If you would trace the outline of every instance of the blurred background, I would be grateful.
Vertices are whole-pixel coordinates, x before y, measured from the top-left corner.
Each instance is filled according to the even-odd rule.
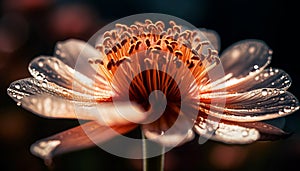
[[[219,33],[222,40],[221,46],[223,50],[236,41],[252,38],[264,40],[274,51],[271,67],[281,68],[290,74],[293,79],[293,84],[289,90],[300,99],[300,91],[296,89],[300,87],[299,68],[297,61],[296,46],[289,39],[299,35],[294,28],[293,20],[296,16],[290,7],[294,5],[287,1],[259,0],[223,0],[219,1],[213,0],[154,0],[148,1],[132,0],[128,1],[120,0],[109,1],[91,0],[0,0],[0,170],[40,171],[47,170],[71,170],[75,171],[114,170],[141,170],[141,161],[125,159],[114,156],[96,147],[59,156],[54,159],[54,165],[50,168],[44,165],[42,160],[30,154],[29,149],[31,144],[35,141],[79,124],[77,121],[43,119],[17,106],[15,102],[7,96],[6,90],[10,83],[15,80],[30,76],[27,67],[30,61],[35,57],[41,55],[52,55],[54,47],[56,42],[70,38],[78,38],[86,41],[100,28],[114,20],[133,14],[151,12],[169,14],[183,19],[198,27],[213,29]],[[300,113],[299,111],[285,118],[285,130],[294,134],[287,139],[271,142],[257,142],[250,145],[231,146],[211,141],[198,146],[197,139],[177,148],[166,154],[166,170],[293,170],[298,167],[300,160]]]

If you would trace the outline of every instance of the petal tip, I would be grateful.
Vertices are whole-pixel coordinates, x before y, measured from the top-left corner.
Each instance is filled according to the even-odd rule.
[[[61,141],[59,140],[49,140],[45,141],[41,140],[31,145],[30,149],[31,153],[45,160],[45,161],[50,160],[52,159],[54,150],[61,144]]]

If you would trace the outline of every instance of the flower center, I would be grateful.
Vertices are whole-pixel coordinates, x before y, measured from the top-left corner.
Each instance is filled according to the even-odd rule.
[[[178,70],[181,65],[185,65],[193,74],[196,77],[201,74],[201,71],[205,70],[205,65],[208,61],[204,60],[217,56],[218,52],[212,49],[209,41],[203,40],[204,38],[200,31],[196,30],[192,31],[187,29],[183,30],[183,26],[177,25],[174,21],[170,21],[167,27],[164,22],[160,21],[154,23],[150,20],[145,20],[145,23],[136,22],[136,23],[129,26],[121,24],[116,24],[116,28],[110,31],[105,32],[96,47],[101,53],[103,57],[102,59],[93,60],[89,60],[89,63],[99,65],[100,70],[104,73],[109,81],[111,81],[114,74],[120,65],[121,64],[126,61],[130,61],[132,56],[137,53],[145,51],[156,53],[164,52],[172,55],[172,60]],[[158,60],[164,60],[163,58]]]
[[[131,81],[129,89],[129,97],[131,101],[134,101],[142,105],[145,110],[148,110],[150,106],[150,100],[152,105],[156,105],[155,106],[156,109],[159,110],[161,105],[163,105],[165,99],[167,102],[167,107],[169,107],[171,103],[174,105],[180,106],[181,100],[181,94],[178,86],[175,80],[169,75],[159,70],[150,69],[142,72],[135,76],[133,80]],[[151,98],[149,98],[152,92],[154,92],[154,93]],[[159,90],[162,94],[157,93]]]
[[[98,67],[100,72],[104,74],[113,91],[113,96],[114,100],[129,100],[134,101],[139,104],[147,111],[150,107],[150,103],[159,109],[164,95],[167,102],[164,116],[168,117],[167,113],[177,116],[183,103],[190,106],[190,100],[197,101],[199,88],[206,81],[208,72],[215,57],[217,57],[217,52],[211,48],[210,42],[202,40],[205,38],[200,31],[183,30],[183,26],[177,25],[174,21],[170,21],[167,27],[163,21],[154,22],[145,19],[145,23],[136,23],[129,26],[121,24],[116,24],[116,28],[110,31],[105,32],[96,47],[101,53],[104,58],[93,60],[89,60],[89,63]],[[157,90],[163,93],[156,93],[153,94],[152,102],[149,96]],[[191,104],[196,106],[196,103]]]

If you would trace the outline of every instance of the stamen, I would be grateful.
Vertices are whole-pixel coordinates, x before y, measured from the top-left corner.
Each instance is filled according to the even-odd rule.
[[[165,65],[168,61],[174,63],[178,69],[184,64],[195,75],[202,75],[198,72],[203,72],[204,68],[202,66],[202,60],[206,58],[211,58],[211,56],[215,56],[219,53],[215,50],[208,48],[208,54],[203,54],[203,50],[205,46],[211,44],[207,41],[201,41],[199,31],[189,30],[182,30],[182,26],[178,25],[173,21],[170,21],[167,29],[165,23],[161,21],[153,22],[147,19],[143,22],[137,22],[129,26],[117,23],[115,26],[117,29],[105,32],[100,40],[102,40],[96,47],[104,56],[103,60],[99,59],[94,60],[90,59],[87,61],[91,64],[99,64],[101,69],[106,71],[102,71],[110,77],[113,76],[118,67],[125,61],[129,60],[138,53],[145,51],[144,53],[155,60],[160,53],[166,53],[168,57],[165,56],[158,59],[159,65]],[[149,63],[148,58],[143,62]],[[127,64],[130,68],[130,64]],[[111,81],[111,78],[107,79]]]

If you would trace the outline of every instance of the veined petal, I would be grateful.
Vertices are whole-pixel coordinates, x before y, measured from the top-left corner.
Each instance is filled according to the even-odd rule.
[[[97,96],[107,96],[107,97],[111,96],[111,90],[108,84],[105,80],[100,81],[97,79],[102,78],[95,75],[90,78],[84,75],[70,67],[57,58],[53,57],[46,57],[42,56],[32,60],[29,66],[29,70],[32,76],[39,80],[43,81],[52,82],[67,89],[94,96],[97,98]]]
[[[204,141],[208,139],[218,141],[229,144],[246,144],[251,143],[259,139],[260,135],[258,131],[255,129],[241,126],[231,123],[231,124],[224,122],[220,120],[209,119],[199,116],[199,117],[195,124],[194,129],[200,136],[200,140]]]
[[[99,52],[93,47],[86,42],[80,40],[74,39],[68,39],[70,40],[63,41],[56,44],[54,56],[61,60],[72,68],[76,68],[76,70],[86,75],[86,76],[90,76],[95,75],[95,72],[89,64],[88,61],[91,58],[101,58],[100,52]],[[79,69],[78,65],[83,66],[85,67]]]
[[[20,105],[30,111],[36,114],[44,117],[53,118],[83,119],[86,120],[96,120],[104,125],[108,125],[127,124],[133,121],[137,123],[147,118],[149,114],[141,110],[138,105],[124,102],[118,102],[112,103],[110,99],[101,99],[102,102],[99,103],[92,99],[88,100],[80,100],[80,96],[75,98],[68,98],[69,94],[67,97],[68,92],[65,92],[56,87],[52,89],[46,88],[49,86],[53,86],[46,83],[43,84],[32,78],[28,78],[13,82],[8,89],[8,94]],[[103,102],[106,100],[107,102]]]
[[[177,118],[176,111],[174,114],[174,111],[166,109],[167,112],[162,115],[158,120],[152,123],[148,124],[142,125],[142,129],[145,136],[149,139],[163,145],[167,147],[171,147],[180,145],[193,139],[194,138],[194,134],[192,130],[193,124],[191,120],[182,114],[179,114]]]
[[[64,90],[59,87],[54,87],[53,89],[47,88],[53,86],[48,83],[42,83],[37,80],[33,78],[25,78],[27,79],[18,80],[12,83],[8,89],[8,94],[20,105],[30,111],[36,114],[44,117],[57,118],[68,118],[74,119],[78,118],[83,119],[92,119],[96,117],[89,111],[89,107],[96,103],[92,103],[92,99],[89,100],[77,101],[73,99],[74,95],[71,95],[70,92]],[[75,110],[75,106],[82,106],[83,111],[79,113],[83,116],[81,117],[77,116]]]
[[[232,91],[248,91],[263,88],[274,88],[287,90],[291,85],[292,81],[290,76],[285,72],[284,71],[279,69],[268,68],[264,70],[259,74],[246,81],[245,81],[239,85],[231,86],[233,87],[229,89]]]
[[[260,140],[275,140],[285,138],[291,134],[287,133],[279,128],[276,127],[266,123],[262,122],[241,122],[236,124],[238,124],[238,125],[250,128],[253,128],[259,131],[260,135],[259,141]]]
[[[289,135],[282,130],[271,125],[261,122],[237,122],[227,121],[222,119],[218,119],[211,117],[210,118],[206,115],[200,114],[195,124],[195,130],[200,136],[201,140],[211,139],[217,141],[230,144],[246,144],[251,143],[257,140],[272,140],[287,137],[285,136]]]
[[[136,127],[136,125],[125,125],[109,127],[98,124],[96,121],[91,121],[76,127],[44,139],[38,141],[31,146],[31,151],[33,154],[42,158],[47,162],[47,160],[51,160],[54,156],[71,151],[87,148],[95,145],[95,143],[102,143],[114,137],[119,134],[123,134],[130,131]]]
[[[198,29],[201,31],[210,42],[217,51],[220,51],[221,41],[220,42],[220,37],[216,31],[203,28]]]
[[[291,78],[290,77],[287,73],[280,69],[267,68],[261,72],[256,74],[250,75],[247,76],[239,79],[234,79],[236,78],[228,79],[232,77],[228,75],[226,75],[230,77],[225,77],[219,82],[213,82],[212,90],[215,91],[220,91],[225,90],[231,92],[244,92],[253,90],[261,88],[274,88],[287,90],[290,86],[292,82]]]
[[[223,119],[228,120],[240,122],[250,122],[271,119],[279,117],[285,116],[294,112],[299,109],[299,103],[296,97],[292,94],[284,90],[280,89],[264,88],[242,93],[229,93],[225,92],[221,93],[213,93],[200,96],[200,110],[203,112],[208,113],[212,116]],[[222,100],[226,99],[226,103],[225,107],[220,107],[215,104],[209,104],[212,102],[218,102],[219,99]]]
[[[224,51],[221,56],[221,60],[225,73],[227,74],[231,73],[233,78],[241,78],[246,76],[254,72],[256,72],[256,73],[261,71],[269,64],[271,60],[271,56],[272,52],[268,46],[262,41],[256,40],[246,40],[235,43]]]

